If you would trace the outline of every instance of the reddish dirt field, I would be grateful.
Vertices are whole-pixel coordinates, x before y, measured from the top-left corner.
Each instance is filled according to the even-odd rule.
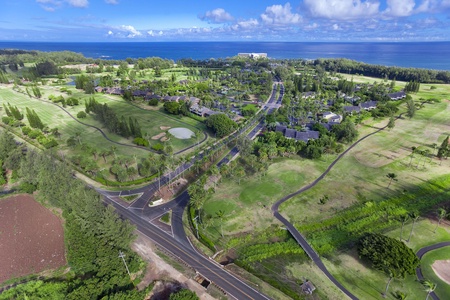
[[[66,264],[63,230],[61,220],[47,209],[34,200],[33,196],[27,195],[17,195],[0,200],[0,283],[6,280],[31,274],[39,273],[45,270],[54,269]]]

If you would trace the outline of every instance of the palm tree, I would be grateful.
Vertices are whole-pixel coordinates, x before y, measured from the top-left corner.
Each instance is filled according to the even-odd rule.
[[[438,216],[438,222],[434,230],[434,234],[435,233],[438,227],[443,219],[450,215],[446,210],[447,209],[442,208],[438,208],[437,214]]]
[[[412,149],[412,150],[410,162],[408,167],[411,167],[412,162],[414,155],[416,152],[417,148],[414,146],[410,148]]]
[[[224,237],[223,230],[223,226],[222,228],[223,222],[223,218],[225,214],[226,213],[222,210],[220,210],[216,212],[216,216],[219,220],[220,222],[221,236]]]
[[[413,221],[412,227],[410,233],[409,237],[407,241],[408,242],[410,241],[413,231],[416,221],[419,219],[420,215],[416,212],[411,212],[409,215],[409,216]]]
[[[388,293],[389,286],[392,280],[396,277],[397,277],[397,273],[392,269],[391,270],[390,268],[386,270],[386,273],[388,273],[389,277],[384,293],[381,295],[385,298],[387,295],[387,291]]]
[[[114,145],[112,145],[110,149],[112,154],[113,154],[116,159],[117,156],[116,155],[117,147]]]
[[[400,300],[405,300],[407,298],[407,294],[404,293],[400,291],[398,291],[393,294],[393,295],[395,299]]]
[[[396,181],[397,181],[397,175],[394,173],[389,173],[385,176],[388,178],[389,178],[389,183],[387,187],[388,188],[389,188],[393,180]]]
[[[424,287],[427,294],[426,300],[428,300],[429,297],[432,292],[436,289],[437,285],[429,280],[423,279],[421,282]]]
[[[402,241],[402,236],[404,225],[409,218],[409,215],[408,214],[404,214],[400,216],[400,220],[402,223],[401,231],[400,236],[400,241]]]
[[[75,132],[75,136],[77,139],[79,144],[81,145],[81,136],[82,132],[81,131],[77,131]]]

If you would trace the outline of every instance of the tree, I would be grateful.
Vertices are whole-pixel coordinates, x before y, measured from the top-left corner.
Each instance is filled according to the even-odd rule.
[[[13,136],[7,131],[5,130],[0,133],[0,160],[5,161],[6,161],[12,151],[17,148],[17,145],[15,141]]]
[[[411,153],[411,157],[410,162],[408,167],[411,167],[412,162],[415,152],[416,154],[417,148],[414,146],[411,147],[412,152]]]
[[[392,115],[389,120],[389,122],[387,126],[389,129],[393,129],[395,126],[395,119]]]
[[[424,280],[421,281],[421,283],[424,287],[427,294],[426,300],[428,300],[429,297],[432,292],[436,289],[437,285],[429,280],[424,279]]]
[[[388,178],[389,178],[389,183],[387,187],[388,188],[389,188],[392,182],[393,181],[397,181],[398,179],[397,180],[397,175],[394,173],[389,173],[385,176]]]
[[[400,235],[400,241],[402,241],[402,236],[404,225],[407,221],[409,219],[409,215],[408,214],[404,214],[400,216],[400,220],[402,223],[402,225]]]
[[[181,289],[181,290],[175,293],[172,293],[169,298],[169,300],[199,300],[199,298],[196,294],[196,293],[190,290],[186,289]]]
[[[335,134],[336,138],[339,142],[346,143],[350,143],[357,139],[358,133],[354,124],[350,119],[346,119],[340,124],[338,124],[333,126],[331,131]]]
[[[410,99],[406,101],[407,109],[406,115],[411,119],[415,115],[416,111],[415,103],[414,100]]]
[[[393,278],[403,278],[409,274],[414,274],[416,269],[420,262],[419,259],[412,249],[408,247],[402,242],[381,234],[372,233],[368,233],[359,240],[358,247],[359,256],[371,262],[374,268],[383,272],[389,276],[389,280],[385,292],[386,294],[390,283]]]
[[[225,213],[223,210],[220,210],[216,212],[216,217],[219,219],[221,232],[221,236],[224,237],[223,230],[223,220]]]
[[[176,102],[169,101],[164,103],[164,108],[168,113],[176,115],[180,114],[180,107],[181,107],[180,103]]]
[[[222,113],[218,113],[220,114],[215,114],[207,118],[206,122],[206,126],[212,129],[215,134],[220,138],[225,136],[229,134],[234,131],[237,127],[237,124],[226,115]]]
[[[81,111],[77,113],[77,118],[81,118],[79,119],[83,118],[86,118],[87,115],[86,114],[84,111]]]
[[[443,141],[441,144],[441,145],[438,150],[437,157],[442,161],[443,158],[447,158],[449,154],[450,151],[449,146],[450,148],[449,141],[449,136],[447,136]]]
[[[409,215],[409,216],[413,221],[412,227],[407,241],[408,242],[410,241],[414,228],[415,224],[419,218],[421,216],[416,212],[411,212]]]
[[[434,234],[435,233],[438,227],[443,219],[450,215],[450,213],[447,212],[447,210],[441,207],[440,209],[439,207],[437,212],[438,218],[438,222],[434,230]]]

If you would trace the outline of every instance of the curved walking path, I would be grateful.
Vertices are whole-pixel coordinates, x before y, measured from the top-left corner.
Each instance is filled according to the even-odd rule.
[[[432,245],[419,249],[415,254],[419,257],[420,261],[424,255],[429,252],[438,249],[445,247],[450,246],[450,241],[446,242],[443,242]],[[416,270],[416,275],[419,281],[424,280],[424,277],[421,270],[420,265]],[[435,300],[439,300],[439,298],[435,293],[434,291],[430,293],[430,296]]]
[[[303,187],[297,191],[284,197],[275,203],[271,208],[274,216],[276,218],[283,223],[291,234],[311,259],[328,278],[344,293],[351,299],[359,299],[355,296],[342,285],[337,280],[326,268],[318,254],[307,241],[303,235],[298,231],[292,223],[291,223],[279,213],[279,206],[286,201],[310,189],[315,186],[328,174],[338,161],[358,144],[369,137],[385,129],[387,125],[359,139],[338,156],[319,177],[309,184]],[[401,115],[397,117],[397,119],[401,117]]]

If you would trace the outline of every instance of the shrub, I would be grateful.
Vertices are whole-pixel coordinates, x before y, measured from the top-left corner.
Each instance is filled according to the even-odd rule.
[[[35,130],[31,130],[28,134],[29,137],[33,139],[35,139],[43,135],[41,131],[37,129]]]
[[[149,146],[149,144],[148,140],[147,140],[143,138],[138,137],[134,139],[133,142],[134,143],[137,145],[147,147]]]
[[[155,98],[153,98],[149,100],[148,104],[151,106],[158,106],[159,102],[159,100]]]
[[[152,149],[154,149],[156,151],[161,151],[165,148],[164,147],[161,143],[158,143],[154,145],[153,144]]]
[[[83,111],[81,111],[77,113],[77,118],[81,118],[80,119],[88,117],[87,116],[87,114]]]
[[[22,182],[19,186],[19,190],[26,193],[31,194],[35,191],[37,190],[37,186],[34,185],[30,183],[26,182]]]

